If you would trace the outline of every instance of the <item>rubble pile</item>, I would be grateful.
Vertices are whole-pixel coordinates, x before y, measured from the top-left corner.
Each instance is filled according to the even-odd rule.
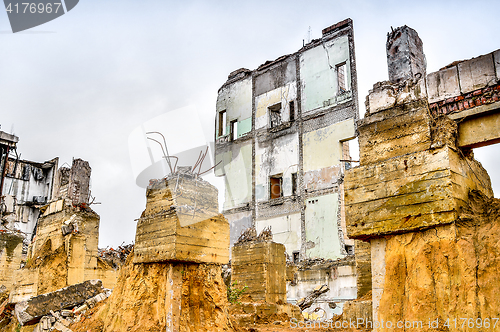
[[[70,309],[64,309],[57,311],[50,311],[50,314],[43,316],[32,332],[44,332],[53,331],[72,332],[74,331],[68,327],[71,325],[80,322],[86,311],[94,307],[98,303],[108,298],[112,291],[106,288],[105,292],[100,293],[86,300],[82,303]]]
[[[109,248],[110,247],[104,248],[98,248],[98,255],[101,259],[107,263],[115,269],[121,267],[125,262],[128,256],[132,251],[134,247],[134,244],[125,245],[121,244],[117,249]]]

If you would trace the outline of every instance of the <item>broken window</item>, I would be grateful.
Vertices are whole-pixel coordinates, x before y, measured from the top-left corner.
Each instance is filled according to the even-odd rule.
[[[295,120],[295,116],[294,101],[290,101],[289,104],[289,121],[292,122]]]
[[[230,136],[232,141],[237,139],[237,120],[234,120],[230,122]]]
[[[336,66],[337,72],[338,86],[338,90],[339,94],[341,94],[347,91],[347,86],[346,67],[346,63],[343,63]]]
[[[345,245],[345,249],[348,255],[354,255],[354,246],[352,245]]]
[[[225,133],[226,127],[226,110],[224,110],[218,113],[218,136],[223,136],[227,133]]]
[[[273,128],[278,126],[282,123],[281,114],[281,103],[268,107],[270,119],[270,127]]]
[[[296,196],[297,194],[297,173],[293,173],[291,174],[292,184],[292,195]]]
[[[274,199],[282,197],[282,175],[276,175],[270,177],[270,199]]]

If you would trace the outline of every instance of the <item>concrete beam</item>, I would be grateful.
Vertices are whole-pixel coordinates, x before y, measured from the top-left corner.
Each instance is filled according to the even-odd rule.
[[[475,148],[500,143],[500,102],[480,106],[455,113],[449,115],[450,118],[458,122],[458,146],[460,147]]]

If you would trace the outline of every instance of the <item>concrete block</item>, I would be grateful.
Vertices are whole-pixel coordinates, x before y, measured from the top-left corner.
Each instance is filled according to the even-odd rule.
[[[82,283],[63,288],[54,292],[40,295],[25,301],[17,303],[15,307],[15,314],[18,320],[21,325],[30,325],[39,321],[43,316],[47,315],[52,311],[58,311],[62,309],[66,309],[71,308],[100,293],[104,292],[101,280],[90,280]]]
[[[445,69],[432,73],[427,76],[427,90],[429,101],[429,103],[433,103],[442,100],[460,95],[460,89],[458,73],[458,69],[455,65],[453,67]]]
[[[55,211],[53,212],[58,212],[63,210],[64,206],[64,199],[62,199],[55,202]]]
[[[464,94],[487,86],[496,83],[497,78],[493,61],[493,56],[491,53],[459,63],[458,66],[459,75],[461,91]]]
[[[282,244],[271,242],[261,242],[259,243],[251,243],[234,246],[232,252],[232,282],[236,282],[240,287],[247,286],[248,288],[244,293],[251,296],[254,301],[264,301],[269,303],[286,302],[286,269],[285,246]]]
[[[396,157],[374,164],[356,167],[346,172],[345,183],[346,220],[348,236],[352,238],[363,239],[389,234],[406,232],[441,224],[447,224],[455,221],[463,204],[467,199],[469,190],[476,189],[481,191],[490,196],[491,190],[487,173],[476,163],[466,162],[457,152],[446,146],[432,151],[426,150]],[[481,181],[476,180],[481,177]]]
[[[6,209],[5,213],[13,213],[15,210],[15,197],[12,195],[5,195],[4,200],[4,204],[5,202]]]
[[[368,111],[372,114],[392,107],[396,104],[396,95],[394,91],[393,86],[389,84],[387,84],[370,90],[368,97],[369,107]]]
[[[496,75],[497,81],[500,81],[500,49],[493,52],[494,62],[494,64],[496,72]]]
[[[177,173],[168,178],[156,181],[152,181],[147,190],[147,205],[137,225],[135,248],[134,263],[143,263],[173,261],[226,264],[229,260],[229,225],[224,216],[218,213],[217,194],[217,189],[207,182],[193,175]]]

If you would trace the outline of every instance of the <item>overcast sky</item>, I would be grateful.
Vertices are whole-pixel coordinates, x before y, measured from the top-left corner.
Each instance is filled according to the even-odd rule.
[[[136,186],[129,155],[128,138],[131,132],[143,123],[169,111],[188,106],[197,108],[206,138],[212,140],[217,92],[231,71],[243,67],[254,69],[266,61],[297,51],[311,28],[311,38],[320,38],[322,29],[348,17],[353,18],[361,117],[364,113],[364,98],[374,83],[388,79],[385,49],[386,35],[390,28],[407,25],[415,29],[423,41],[429,74],[456,60],[471,58],[500,49],[499,1],[307,1],[214,1],[210,2],[145,0],[139,1],[119,0],[82,0],[73,10],[53,21],[27,31],[12,34],[6,12],[0,12],[0,118],[1,130],[14,133],[20,138],[18,149],[23,159],[42,161],[58,156],[61,163],[71,164],[72,157],[88,160],[92,168],[92,193],[101,204],[92,207],[101,215],[100,247],[133,242],[135,234],[136,222],[145,206],[145,189]],[[500,191],[500,145],[476,150],[475,155],[490,173],[497,198]],[[188,132],[180,140],[190,139]]]

